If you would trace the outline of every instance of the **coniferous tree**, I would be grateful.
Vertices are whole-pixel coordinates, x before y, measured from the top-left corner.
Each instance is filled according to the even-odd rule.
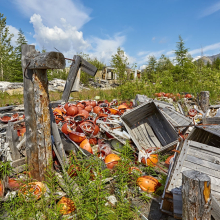
[[[17,46],[15,49],[15,55],[16,55],[15,59],[13,63],[13,73],[10,78],[11,78],[11,81],[21,81],[19,82],[23,81],[23,76],[21,64],[21,48],[22,44],[27,44],[27,41],[24,35],[24,33],[20,28],[19,30],[18,37],[16,42]]]
[[[180,66],[183,66],[184,64],[188,59],[187,55],[188,53],[188,48],[186,48],[184,44],[185,44],[181,36],[179,34],[179,42],[177,42],[177,49],[175,51],[177,64]]]
[[[0,80],[10,80],[10,76],[12,72],[12,63],[15,58],[15,52],[13,47],[11,44],[11,40],[14,35],[9,33],[9,29],[6,25],[6,17],[3,17],[4,15],[0,13]]]

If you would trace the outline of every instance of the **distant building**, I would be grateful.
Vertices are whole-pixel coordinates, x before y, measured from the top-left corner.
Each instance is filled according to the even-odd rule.
[[[111,66],[105,66],[104,68],[103,66],[102,75],[102,79],[109,80],[117,80],[117,73],[114,72],[115,68]],[[129,67],[126,67],[126,72],[127,76],[131,79],[136,79],[136,78],[140,79],[141,77],[141,71],[139,70],[134,70]]]

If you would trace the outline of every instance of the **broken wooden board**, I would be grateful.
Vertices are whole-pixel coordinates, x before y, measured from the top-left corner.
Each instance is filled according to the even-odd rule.
[[[129,134],[139,150],[147,150],[148,148],[157,147],[162,149],[174,142],[176,143],[178,136],[177,132],[174,129],[157,107],[153,101],[148,103],[144,103],[124,114],[121,118]]]
[[[191,119],[176,111],[174,109],[165,107],[166,108],[161,108],[161,111],[168,121],[174,126],[187,126],[193,123],[192,119]],[[181,127],[177,129],[181,131],[184,130],[185,128],[186,127]]]

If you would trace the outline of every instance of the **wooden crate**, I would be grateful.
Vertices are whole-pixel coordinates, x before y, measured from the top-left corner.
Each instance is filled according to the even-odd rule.
[[[216,198],[220,198],[220,126],[216,125],[210,126],[198,126],[194,128],[185,142],[181,143],[178,149],[180,152],[180,154],[176,153],[175,154],[174,164],[170,167],[164,191],[162,198],[163,200],[161,204],[161,210],[167,212],[167,207],[166,200],[173,189],[180,187],[182,184],[182,172],[186,170],[196,170],[206,174],[210,177],[211,181],[211,192]],[[216,207],[220,207],[217,199],[213,205],[213,215],[218,212]]]
[[[157,107],[153,101],[147,103],[143,103],[143,104],[131,110],[123,115],[122,118],[124,124],[129,134],[139,150],[145,150],[149,148],[155,147],[159,147],[161,151],[171,148],[176,144],[177,144],[178,134],[172,126],[167,120]]]

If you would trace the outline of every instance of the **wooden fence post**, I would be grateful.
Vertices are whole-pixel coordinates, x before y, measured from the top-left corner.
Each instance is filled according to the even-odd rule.
[[[182,219],[185,220],[211,220],[211,182],[210,177],[205,174],[198,171],[192,170],[186,170],[188,171],[183,171],[182,176],[182,201],[183,205],[182,212]]]
[[[26,145],[27,161],[29,168],[31,174],[34,179],[41,181],[45,179],[45,173],[47,168],[52,161],[52,154],[51,131],[50,120],[49,103],[48,84],[47,73],[47,69],[65,69],[65,61],[64,57],[62,53],[56,52],[40,53],[36,51],[34,45],[22,45],[22,67],[24,75],[23,77],[24,85],[24,106],[25,114],[26,136]]]
[[[201,108],[204,113],[209,109],[209,98],[210,96],[209,91],[201,91],[199,97],[199,104]]]

